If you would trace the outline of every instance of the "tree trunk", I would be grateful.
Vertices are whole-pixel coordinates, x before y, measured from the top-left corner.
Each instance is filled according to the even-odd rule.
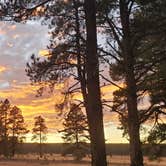
[[[7,110],[5,113],[4,129],[4,138],[3,142],[4,140],[3,153],[6,158],[8,158],[8,154],[9,156],[8,151],[8,140],[7,129],[8,131],[7,126]]]
[[[92,165],[95,166],[105,166],[107,165],[106,158],[105,141],[104,137],[103,116],[101,98],[100,92],[99,75],[99,62],[97,54],[97,44],[96,23],[96,4],[95,0],[85,0],[85,12],[87,36],[86,51],[86,63],[87,83],[87,92],[88,90],[87,99],[87,114],[89,126],[91,143],[92,161]]]
[[[134,72],[131,66],[132,66],[129,59],[128,58],[128,63],[126,67],[126,75],[127,93],[127,98],[128,116],[128,125],[129,129],[130,145],[130,156],[131,166],[143,166],[143,158],[141,146],[139,129],[140,129],[138,114],[137,105],[136,85],[136,83],[134,77]]]
[[[42,152],[42,137],[41,128],[40,130],[40,143],[39,147],[40,145],[40,151],[39,149],[40,153],[39,151],[40,157],[41,159],[43,155]]]
[[[15,128],[14,126],[16,125],[14,124],[12,131],[12,151],[11,149],[12,153],[12,157],[14,157],[15,153],[15,130],[14,132]]]
[[[140,138],[140,134],[139,132],[140,126],[138,114],[137,103],[137,89],[134,71],[134,67],[135,59],[132,46],[132,40],[130,30],[130,20],[129,22],[130,12],[128,6],[128,2],[125,0],[120,0],[120,12],[122,27],[123,34],[122,45],[122,52],[124,57],[124,61],[126,77],[127,95],[126,93],[127,99],[128,119],[128,125],[130,141],[130,158],[131,166],[143,166],[143,158],[141,145]]]

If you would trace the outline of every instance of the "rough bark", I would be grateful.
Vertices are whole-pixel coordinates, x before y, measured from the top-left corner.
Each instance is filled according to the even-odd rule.
[[[140,128],[137,105],[137,89],[135,77],[134,72],[134,62],[135,60],[133,50],[131,43],[130,23],[129,18],[129,11],[126,0],[120,0],[120,11],[121,19],[123,34],[123,46],[122,50],[123,52],[126,77],[127,94],[127,99],[128,119],[128,123],[130,142],[130,160],[131,166],[143,166],[143,158],[141,146],[139,128],[140,130]]]
[[[87,97],[87,114],[89,126],[91,143],[92,161],[92,165],[95,166],[105,166],[107,165],[106,158],[105,141],[104,137],[103,116],[101,98],[100,92],[99,75],[99,62],[97,54],[97,44],[96,23],[96,4],[95,0],[85,0],[85,12],[87,36],[86,51],[86,63],[87,83],[87,88],[88,92]]]

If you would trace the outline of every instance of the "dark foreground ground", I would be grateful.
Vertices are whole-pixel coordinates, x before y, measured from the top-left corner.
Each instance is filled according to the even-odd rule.
[[[90,166],[90,159],[87,157],[82,160],[84,161],[79,162],[75,162],[72,157],[62,157],[59,155],[46,155],[45,158],[39,160],[37,155],[32,154],[28,154],[26,155],[17,155],[14,159],[10,160],[5,160],[2,158],[0,158],[0,166],[43,166],[65,166]],[[107,159],[109,163],[109,166],[129,166],[129,157],[127,156],[111,156],[113,157],[108,156]],[[145,166],[166,166],[166,157],[163,157],[156,161],[149,161],[145,156]]]

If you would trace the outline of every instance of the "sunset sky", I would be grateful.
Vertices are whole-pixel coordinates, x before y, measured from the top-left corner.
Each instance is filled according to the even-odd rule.
[[[48,138],[47,142],[60,142],[62,141],[59,134],[57,132],[61,126],[61,121],[57,117],[57,113],[55,108],[55,104],[62,100],[62,96],[59,91],[65,85],[57,85],[55,88],[55,92],[51,94],[46,94],[41,97],[36,97],[36,93],[37,87],[31,85],[29,80],[25,72],[26,63],[29,61],[30,57],[33,53],[42,56],[45,54],[47,54],[46,47],[49,41],[48,30],[46,26],[41,26],[40,23],[30,21],[26,24],[15,24],[0,22],[0,100],[9,99],[13,105],[17,105],[22,111],[26,122],[30,129],[33,125],[33,118],[37,115],[43,115],[46,119],[47,124],[49,129]],[[105,130],[106,140],[113,143],[117,142],[122,143],[126,142],[126,139],[123,139],[121,135],[121,131],[117,129],[118,123],[117,119],[117,115],[110,114],[109,112],[104,113],[105,126]],[[107,92],[107,98],[111,97],[112,90],[115,88],[110,86],[103,89],[103,93]],[[30,141],[32,135],[28,134],[27,141]]]

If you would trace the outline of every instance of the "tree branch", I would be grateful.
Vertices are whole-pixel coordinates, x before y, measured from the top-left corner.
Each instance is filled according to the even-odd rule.
[[[121,87],[112,81],[108,79],[104,76],[100,74],[101,77],[108,82],[113,85],[117,87],[122,90],[126,90],[125,89]]]

